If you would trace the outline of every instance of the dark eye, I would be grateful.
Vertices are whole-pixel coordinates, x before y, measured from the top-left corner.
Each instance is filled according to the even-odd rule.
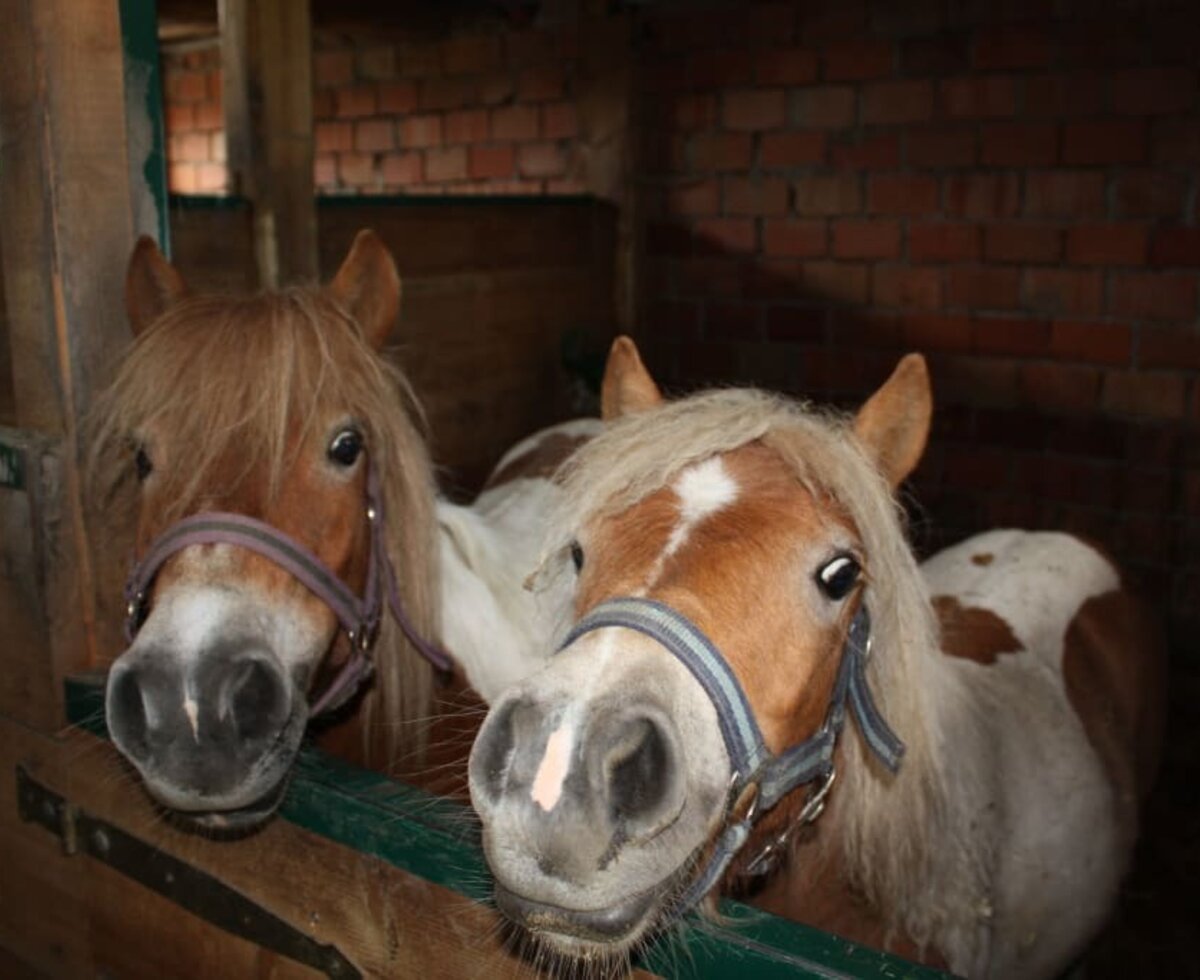
[[[584,553],[582,548],[578,541],[572,541],[570,545],[570,552],[573,564],[577,573],[581,572],[584,562]]]
[[[331,442],[327,451],[328,458],[333,462],[344,467],[350,467],[357,461],[364,447],[362,434],[355,428],[347,428],[338,432]]]
[[[144,447],[138,446],[135,453],[135,469],[138,481],[143,483],[153,471],[153,464],[148,453]]]
[[[850,555],[842,554],[834,558],[818,570],[816,577],[817,584],[828,598],[835,601],[843,599],[847,596],[858,581],[861,569],[856,560]]]

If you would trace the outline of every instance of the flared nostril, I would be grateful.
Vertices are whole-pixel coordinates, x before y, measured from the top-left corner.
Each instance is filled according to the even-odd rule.
[[[469,771],[472,793],[478,803],[496,803],[504,793],[515,744],[515,721],[521,701],[511,699],[494,707],[481,729],[470,754]]]
[[[145,693],[142,686],[142,672],[137,667],[124,669],[115,668],[109,679],[106,710],[108,727],[115,742],[130,759],[137,761],[145,759],[150,754],[149,737],[150,723],[147,710]]]
[[[222,687],[218,712],[220,717],[230,722],[241,739],[253,740],[275,737],[286,722],[288,714],[288,691],[284,679],[272,663],[256,656],[251,656],[231,665],[228,682]]]
[[[607,774],[608,800],[612,819],[615,824],[624,824],[651,816],[659,809],[667,794],[669,786],[668,771],[670,755],[667,739],[658,725],[649,718],[634,718],[624,724],[618,742],[610,748],[605,764]]]

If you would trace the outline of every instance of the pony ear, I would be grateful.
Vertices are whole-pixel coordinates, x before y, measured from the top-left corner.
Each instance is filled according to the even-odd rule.
[[[907,354],[899,363],[889,378],[867,401],[858,412],[854,422],[855,432],[894,490],[915,469],[926,447],[932,416],[932,396],[928,371],[924,357],[919,354]]]
[[[142,235],[136,243],[128,264],[125,285],[125,295],[127,314],[135,337],[139,336],[169,308],[187,294],[188,289],[181,275],[163,255],[152,238]]]
[[[401,281],[391,254],[374,231],[365,228],[358,232],[348,254],[329,286],[330,291],[358,323],[366,340],[376,350],[382,349],[390,334],[399,313],[401,294]]]
[[[611,346],[602,383],[601,400],[601,418],[606,421],[652,408],[662,403],[663,399],[658,387],[644,366],[634,342],[627,336],[618,336]]]

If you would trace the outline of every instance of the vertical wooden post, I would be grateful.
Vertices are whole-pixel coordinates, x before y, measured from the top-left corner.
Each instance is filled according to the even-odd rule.
[[[581,24],[581,74],[578,94],[580,141],[584,178],[590,193],[618,207],[614,280],[615,321],[619,332],[636,335],[640,318],[641,212],[636,177],[640,147],[637,92],[637,65],[633,43],[634,20],[630,14],[606,15],[607,4],[594,0],[586,5],[587,15]]]
[[[42,576],[35,589],[44,598],[45,640],[36,650],[16,651],[5,645],[4,673],[49,669],[51,679],[99,660],[115,639],[114,621],[103,615],[107,589],[119,596],[119,582],[99,581],[80,471],[83,419],[128,338],[123,299],[124,268],[134,242],[123,74],[123,53],[117,0],[0,0],[0,159],[0,235],[13,372],[15,422],[46,450],[28,454],[40,487],[31,531],[42,562],[28,574]],[[38,715],[31,722],[57,726],[57,718]]]
[[[318,275],[313,167],[312,31],[309,0],[219,0],[227,150],[233,190],[250,200],[259,283],[268,288],[293,279],[315,279]]]

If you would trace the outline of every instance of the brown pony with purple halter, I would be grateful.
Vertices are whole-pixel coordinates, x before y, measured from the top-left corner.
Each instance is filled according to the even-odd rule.
[[[136,340],[99,408],[92,463],[104,501],[136,508],[135,559],[127,587],[129,646],[110,671],[106,708],[113,738],[158,801],[205,827],[251,826],[275,810],[307,721],[317,712],[344,704],[373,669],[375,676],[360,712],[365,761],[384,766],[419,747],[422,738],[416,720],[428,716],[433,670],[451,666],[440,646],[437,530],[432,472],[413,399],[404,378],[378,354],[399,312],[400,282],[390,255],[373,233],[361,232],[335,278],[324,288],[294,288],[243,298],[195,296],[147,238],[133,252],[127,278],[127,305]]]

